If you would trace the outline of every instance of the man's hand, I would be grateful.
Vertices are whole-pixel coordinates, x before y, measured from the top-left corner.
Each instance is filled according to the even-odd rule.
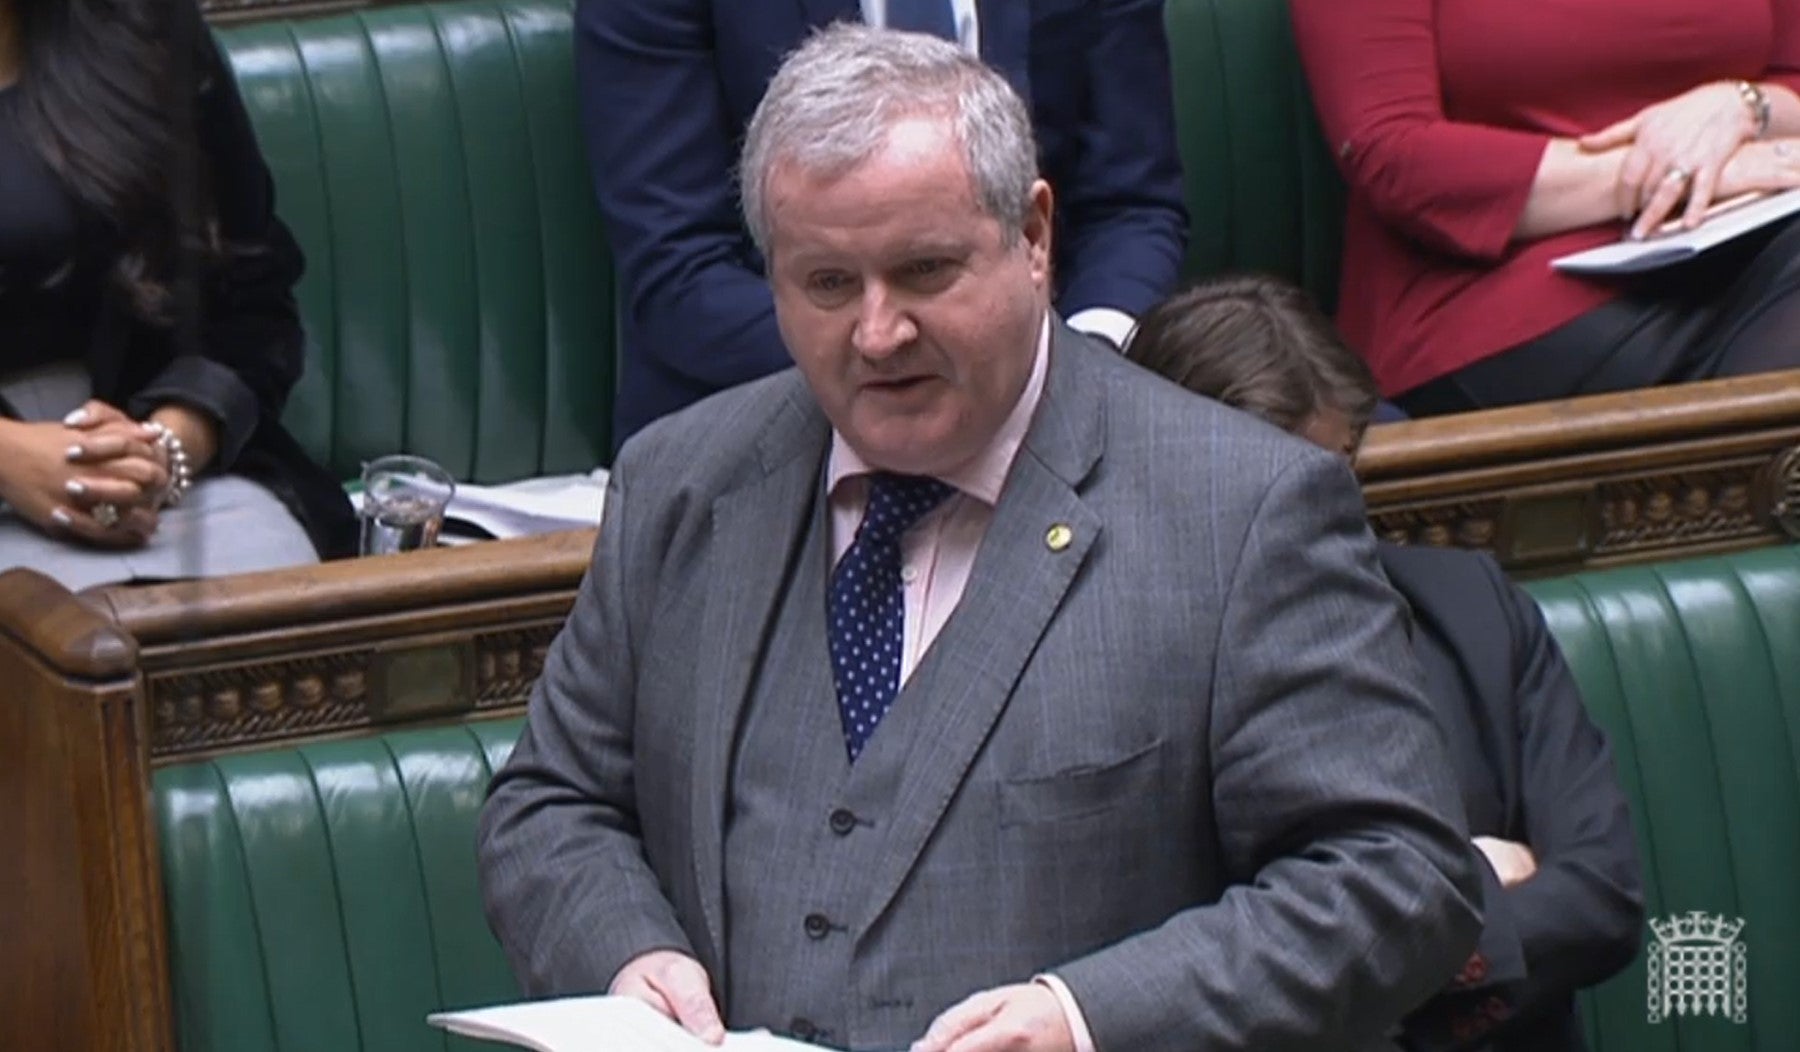
[[[924,1036],[911,1046],[911,1052],[1073,1052],[1075,1043],[1057,995],[1041,983],[1024,983],[977,993],[945,1011],[931,1025]]]
[[[1523,883],[1537,872],[1537,863],[1534,855],[1527,845],[1499,838],[1485,837],[1475,837],[1472,842],[1479,849],[1498,876],[1503,888],[1511,888]]]
[[[608,992],[614,995],[631,997],[644,1001],[705,1042],[716,1045],[723,1042],[725,1030],[711,992],[710,980],[703,966],[690,956],[673,950],[653,950],[633,958],[614,977]]]

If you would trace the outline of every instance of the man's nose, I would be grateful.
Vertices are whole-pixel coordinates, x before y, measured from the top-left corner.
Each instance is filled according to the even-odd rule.
[[[912,341],[917,335],[917,328],[902,299],[895,296],[885,285],[872,283],[865,288],[853,336],[855,348],[864,358],[879,359],[891,355]]]

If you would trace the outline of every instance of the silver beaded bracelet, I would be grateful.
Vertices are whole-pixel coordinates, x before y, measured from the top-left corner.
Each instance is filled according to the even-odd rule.
[[[158,507],[167,507],[179,504],[191,487],[193,482],[191,467],[183,442],[170,428],[158,421],[150,420],[144,424],[153,433],[155,442],[163,451],[168,465],[169,482],[158,498]]]

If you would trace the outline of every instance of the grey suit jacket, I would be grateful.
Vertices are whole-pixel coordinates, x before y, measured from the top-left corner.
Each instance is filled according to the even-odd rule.
[[[1010,474],[960,604],[931,649],[953,687],[928,700],[888,825],[866,837],[857,862],[873,890],[848,927],[856,949],[847,992],[891,1011],[847,1039],[859,1047],[904,1044],[965,994],[1053,969],[1073,990],[1102,1052],[1364,1047],[1447,979],[1476,943],[1479,893],[1444,744],[1421,697],[1400,606],[1377,569],[1357,487],[1341,461],[1237,412],[1184,392],[1057,325],[1044,398]],[[690,951],[718,979],[732,927],[724,909],[722,848],[730,751],[777,594],[820,494],[830,426],[793,370],[723,394],[647,429],[617,461],[593,565],[533,696],[528,725],[483,814],[480,855],[489,918],[530,994],[600,991],[631,957],[656,947]],[[1061,522],[1074,542],[1053,551],[1045,532]],[[783,1024],[738,1016],[724,1004],[730,1026]]]

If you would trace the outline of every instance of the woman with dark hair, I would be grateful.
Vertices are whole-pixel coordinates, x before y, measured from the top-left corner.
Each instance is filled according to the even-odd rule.
[[[286,398],[304,366],[304,349],[292,288],[304,265],[298,248],[274,213],[272,184],[236,87],[190,0],[0,0],[0,374],[0,566],[30,565],[76,587],[123,579],[203,575],[308,562],[354,550],[354,518],[340,486],[308,458],[278,422]]]
[[[1485,553],[1382,543],[1376,549],[1383,569],[1413,616],[1413,649],[1423,670],[1426,694],[1450,745],[1474,847],[1484,860],[1484,929],[1476,952],[1438,994],[1409,1016],[1399,1037],[1414,1052],[1579,1052],[1585,1047],[1573,995],[1625,967],[1638,952],[1643,914],[1639,860],[1630,818],[1605,738],[1586,713],[1577,685],[1536,604]],[[1181,385],[1353,459],[1376,402],[1375,379],[1301,290],[1271,278],[1245,277],[1207,283],[1179,292],[1143,317],[1128,356]]]
[[[1488,0],[1289,0],[1297,42],[1324,131],[1350,188],[1337,321],[1349,343],[1369,362],[1384,394],[1414,416],[1800,367],[1800,220],[1774,223],[1682,263],[1636,277],[1581,276],[1552,269],[1553,259],[1610,242],[1699,224],[1714,204],[1800,186],[1800,0],[1561,0],[1551,4]]]

